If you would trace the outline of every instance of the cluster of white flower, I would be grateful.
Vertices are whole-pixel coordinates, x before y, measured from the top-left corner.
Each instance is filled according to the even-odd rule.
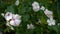
[[[45,7],[43,6],[40,7],[38,1],[37,3],[36,1],[32,3],[33,10],[36,12],[38,12],[41,8],[41,10],[45,10]]]
[[[36,12],[40,11],[38,10],[43,10],[45,14],[49,19],[47,21],[49,26],[50,25],[55,25],[55,20],[53,20],[53,13],[54,12],[50,11],[43,6],[40,7],[38,1],[37,3],[36,1],[32,3],[33,10]]]
[[[55,25],[55,20],[53,19],[53,15],[52,11],[50,11],[47,9],[46,8],[44,12],[45,14],[49,19],[47,19],[47,22],[49,26]]]
[[[33,10],[36,12],[40,11],[38,10],[43,10],[46,16],[50,18],[51,16],[52,18],[52,14],[53,14],[51,10],[50,12],[47,8],[46,10],[44,6],[41,6],[40,8],[38,1],[37,3],[36,1],[32,3]]]
[[[13,30],[15,29],[11,26],[19,26],[19,25],[21,22],[21,16],[17,14],[12,14],[11,12],[7,12],[4,16],[3,12],[1,15],[5,18],[7,22],[6,25],[10,27],[11,27],[12,31]],[[54,25],[55,25],[55,20],[53,19],[53,15],[52,11],[50,11],[43,6],[40,7],[38,1],[37,3],[36,1],[32,3],[33,10],[36,12],[40,11],[38,10],[43,10],[45,14],[49,19],[47,19],[47,22],[49,26]],[[33,24],[27,24],[27,29],[34,29],[35,28]],[[17,5],[19,5],[19,0],[16,0],[15,5],[19,6]]]
[[[13,30],[12,26],[19,26],[19,25],[21,22],[21,16],[20,16],[17,14],[12,14],[11,12],[7,12],[4,16],[4,18],[5,18],[7,22],[6,25],[12,28]]]

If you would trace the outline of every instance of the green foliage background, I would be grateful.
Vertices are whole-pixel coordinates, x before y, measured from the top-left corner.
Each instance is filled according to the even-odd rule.
[[[60,9],[59,11],[60,7],[59,9],[60,3],[57,1],[59,0],[19,0],[20,2],[19,6],[17,6],[14,4],[16,0],[0,0],[0,31],[4,32],[2,33],[5,34],[60,34],[60,25],[57,25],[59,22],[60,24]],[[9,30],[11,29],[7,27],[6,24],[6,19],[5,21],[4,17],[1,16],[1,13],[5,13],[9,11],[12,12],[12,13],[21,15],[22,16],[21,20],[22,18],[22,21],[20,25],[21,26],[15,27],[14,26],[15,30],[13,31],[14,30]],[[42,10],[37,11],[39,12],[34,12],[32,8],[32,3],[35,1],[37,1],[38,2],[40,6],[44,6],[48,9],[54,12],[53,13],[54,18],[56,21],[56,25],[53,26],[48,26],[47,21],[46,23],[47,17]],[[31,23],[35,25],[33,26],[37,27],[33,30],[28,30],[26,25]],[[41,19],[41,23],[37,24],[36,24],[38,21],[38,19]]]

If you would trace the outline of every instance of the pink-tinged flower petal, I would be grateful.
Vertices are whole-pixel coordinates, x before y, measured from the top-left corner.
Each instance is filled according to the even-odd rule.
[[[38,2],[33,2],[32,5],[34,11],[36,12],[40,10],[40,7]]]
[[[8,22],[11,18],[12,20],[12,13],[11,12],[7,12],[5,15],[5,18]]]
[[[10,21],[10,25],[16,26],[15,25],[15,24],[14,20],[12,20]]]
[[[15,19],[17,20],[12,20],[10,21],[10,25],[15,26],[19,26],[19,25],[21,22],[21,20],[19,20]]]
[[[18,26],[20,25],[21,21],[22,20],[15,20],[15,25]]]
[[[13,17],[11,18],[16,19],[20,19],[22,17],[17,14],[13,14]]]
[[[50,18],[54,16],[52,16],[53,14],[51,10],[50,12],[47,8],[44,12],[47,17]]]

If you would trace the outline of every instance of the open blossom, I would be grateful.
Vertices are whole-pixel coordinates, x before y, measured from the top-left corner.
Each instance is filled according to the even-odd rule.
[[[10,21],[10,25],[15,26],[19,26],[21,22],[21,20],[13,19]]]
[[[42,5],[40,9],[44,11],[45,9],[44,5],[43,7]]]
[[[19,4],[19,0],[16,0],[15,5],[18,6]]]
[[[35,28],[33,24],[27,24],[27,29],[34,29]]]
[[[55,20],[52,19],[54,18],[51,18],[47,20],[47,22],[49,26],[54,25],[55,25]]]
[[[47,8],[44,12],[47,17],[50,18],[54,16],[52,16],[53,14],[51,10],[50,12]]]
[[[12,13],[11,12],[7,12],[5,15],[5,18],[8,22],[11,18],[12,20]]]
[[[11,26],[19,26],[19,25],[21,22],[21,16],[17,14],[12,14],[11,12],[7,12],[4,17],[5,17],[6,21],[7,21],[6,25],[10,27]],[[13,28],[12,27],[12,29],[13,29]]]
[[[34,11],[36,12],[40,10],[40,7],[38,2],[33,2],[32,5]]]
[[[10,25],[15,26],[19,26],[20,22],[21,24],[21,19],[20,18],[22,17],[17,14],[13,14],[13,16],[10,22]]]

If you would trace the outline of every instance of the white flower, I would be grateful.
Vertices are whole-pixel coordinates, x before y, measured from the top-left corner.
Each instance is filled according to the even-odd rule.
[[[17,14],[16,14],[14,15],[13,16],[10,22],[10,25],[15,26],[19,26],[19,25],[21,22],[20,18],[22,17]]]
[[[8,22],[11,18],[12,20],[12,13],[11,12],[7,12],[5,15],[5,18]]]
[[[33,2],[32,5],[34,11],[36,12],[40,10],[40,7],[38,2]]]
[[[42,5],[40,9],[44,11],[45,9],[44,5],[43,7]]]
[[[52,19],[54,18],[51,18],[47,20],[48,25],[50,26],[55,25],[55,20]]]
[[[19,4],[19,0],[16,0],[15,5],[18,6]]]
[[[10,23],[10,25],[15,26],[19,26],[19,25],[21,22],[21,20],[11,20]]]
[[[50,18],[54,16],[52,16],[53,14],[51,10],[50,12],[47,8],[44,12],[47,17]]]
[[[11,18],[16,19],[20,19],[22,17],[17,14],[13,14],[13,17]]]
[[[6,21],[7,21],[6,25],[8,26],[13,30],[14,30],[13,26],[19,26],[21,22],[21,16],[20,16],[17,14],[12,14],[11,12],[7,12],[4,17],[5,17]],[[3,14],[2,13],[2,15],[3,15]]]
[[[34,29],[35,28],[33,24],[27,24],[27,29]]]
[[[18,26],[21,23],[21,20],[20,20],[21,19],[21,16],[18,15],[18,14],[13,14],[9,12],[6,13],[5,18],[7,20],[7,23],[6,24],[8,26],[12,25],[12,26]],[[9,20],[10,20],[10,21]],[[9,22],[8,22],[9,21]]]

